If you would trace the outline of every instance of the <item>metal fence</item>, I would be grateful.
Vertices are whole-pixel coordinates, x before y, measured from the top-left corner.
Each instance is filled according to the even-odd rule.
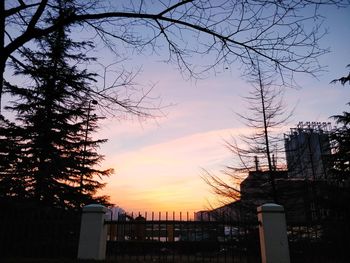
[[[328,263],[337,262],[335,263],[349,262],[350,254],[350,227],[349,222],[338,220],[319,220],[321,221],[290,223],[287,225],[291,262],[294,263],[311,262]]]
[[[224,219],[218,220],[192,220],[187,213],[183,219],[182,214],[176,218],[175,213],[170,220],[167,213],[163,219],[161,213],[156,216],[153,212],[148,219],[146,215],[140,215],[135,218],[131,216],[119,216],[118,220],[110,221],[106,221],[107,227],[107,258],[129,262],[138,260],[156,262],[260,262],[260,254],[258,230],[258,222],[244,223]]]
[[[119,215],[117,220],[105,220],[107,231],[107,259],[113,262],[239,262],[261,262],[259,242],[258,222],[244,222],[233,220],[229,217],[207,218],[196,218],[186,214],[151,213],[142,215]],[[29,258],[76,258],[81,218],[81,213],[62,210],[24,205],[5,204],[0,202],[1,207],[0,220],[0,263],[5,258]],[[291,263],[305,262],[349,262],[350,254],[350,223],[343,218],[334,218],[304,223],[288,222],[287,230],[288,234]]]
[[[2,258],[76,258],[79,239],[79,233],[81,217],[80,212],[74,212],[57,209],[33,206],[29,205],[7,204],[1,203],[0,224],[0,262]]]

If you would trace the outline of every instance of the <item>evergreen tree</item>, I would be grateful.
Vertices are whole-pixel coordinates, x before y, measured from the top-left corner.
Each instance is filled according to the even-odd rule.
[[[332,170],[331,169],[332,180],[341,183],[349,182],[350,178],[350,112],[344,111],[342,115],[336,115],[331,117],[336,121],[336,123],[340,126],[332,133],[331,138],[333,141],[333,153],[330,158]],[[338,79],[334,79],[331,83],[335,83],[340,82],[344,87],[346,83],[350,82],[350,72],[349,74]],[[350,64],[346,66],[350,68]],[[350,103],[347,104],[350,105]]]
[[[350,208],[349,204],[350,200],[350,112],[344,111],[343,113],[332,117],[336,122],[338,127],[331,133],[332,149],[332,153],[329,157],[329,163],[330,171],[327,180],[327,188],[323,196],[327,197],[322,200],[327,212],[327,220],[324,225],[324,238],[327,242],[336,246],[336,253],[343,255],[345,260],[346,256],[342,253],[348,249],[347,245],[350,241],[350,231],[348,224],[350,217]],[[344,86],[349,80],[350,73],[349,75],[333,81],[331,82],[340,82]]]
[[[89,112],[94,110],[92,101],[89,95],[89,85],[94,79],[94,75],[78,68],[78,64],[83,61],[87,62],[90,59],[80,52],[89,43],[79,42],[74,42],[68,37],[64,28],[60,29],[39,41],[39,51],[24,49],[22,52],[26,62],[16,66],[16,73],[28,77],[33,81],[33,85],[29,87],[21,87],[5,83],[5,90],[16,99],[7,109],[16,112],[16,128],[10,128],[21,140],[16,142],[15,152],[21,152],[13,167],[6,167],[7,174],[0,180],[4,182],[10,178],[22,178],[26,182],[21,184],[26,189],[26,197],[42,204],[58,207],[69,208],[75,208],[93,202],[107,203],[107,197],[94,197],[97,191],[105,185],[95,179],[110,175],[111,169],[101,170],[95,168],[104,158],[96,152],[98,146],[107,140],[95,140],[90,137],[89,133],[96,131],[99,117]],[[2,137],[8,139],[10,130],[8,126],[0,128]]]
[[[331,139],[333,139],[334,146],[333,150],[334,152],[331,157],[332,163],[333,165],[331,171],[331,176],[333,176],[333,179],[340,183],[349,182],[350,178],[350,112],[343,112],[343,115],[337,115],[333,116],[339,126],[333,134],[332,132]]]
[[[17,130],[15,125],[6,119],[2,116],[0,116],[0,198],[3,200],[7,198],[14,198],[22,200],[26,198],[26,185],[25,174],[19,174],[17,167],[21,166],[20,158],[21,154],[20,149],[18,146],[21,139],[17,134]]]
[[[350,85],[350,71],[347,76],[340,77],[339,79],[335,79],[331,81],[331,83],[335,83],[339,82],[343,85],[346,85],[344,84],[349,83]],[[346,66],[348,67],[349,68],[350,68],[350,64]]]
[[[331,135],[331,137],[333,148],[329,160],[330,171],[328,181],[328,208],[332,217],[348,221],[350,217],[350,208],[349,204],[350,200],[350,112],[344,111],[342,114],[331,116],[336,122],[338,126]],[[349,75],[332,81],[332,83],[339,82],[344,86],[349,80]]]

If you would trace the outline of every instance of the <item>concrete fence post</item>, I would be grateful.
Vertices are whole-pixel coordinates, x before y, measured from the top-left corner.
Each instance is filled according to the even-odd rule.
[[[261,249],[262,263],[288,263],[290,262],[286,222],[284,210],[283,206],[275,204],[265,204],[257,208],[259,225],[260,247]]]
[[[105,217],[105,213],[107,212],[107,208],[102,205],[96,204],[91,204],[83,207],[82,214],[80,232],[78,252],[78,259],[104,260],[106,255],[107,229],[104,223]]]

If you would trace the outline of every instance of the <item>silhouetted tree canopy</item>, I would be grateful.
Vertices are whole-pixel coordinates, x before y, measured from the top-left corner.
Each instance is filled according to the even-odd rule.
[[[350,112],[345,111],[341,114],[332,116],[338,126],[332,134],[333,144],[334,145],[332,159],[331,157],[332,170],[332,174],[338,182],[345,182],[350,180]],[[350,85],[350,72],[349,75],[338,79],[333,80],[331,83],[335,83],[339,82],[344,86],[348,81]],[[347,67],[350,67],[348,64]],[[347,104],[350,105],[350,103]]]
[[[333,116],[338,126],[334,133],[332,133],[332,137],[334,144],[332,159],[333,166],[331,172],[331,174],[335,180],[341,183],[350,180],[350,113],[344,111],[342,115],[337,115]]]
[[[16,118],[15,124],[1,117],[0,136],[1,151],[0,176],[0,195],[4,198],[13,198],[33,201],[43,205],[62,208],[78,208],[86,204],[97,202],[107,204],[108,197],[103,196],[97,197],[95,193],[105,185],[98,180],[111,174],[112,169],[100,170],[98,166],[104,157],[96,152],[100,144],[105,142],[105,139],[94,139],[89,135],[97,129],[99,117],[93,114],[94,106],[89,96],[89,86],[94,80],[94,74],[78,69],[74,62],[90,60],[79,52],[89,43],[81,42],[74,42],[67,37],[64,28],[60,28],[38,41],[39,51],[33,51],[27,48],[21,50],[23,58],[21,65],[15,64],[16,74],[27,76],[32,82],[26,86],[18,86],[5,82],[4,91],[10,94],[13,99],[5,109],[15,112]]]
[[[342,78],[332,80],[331,84],[332,83],[336,83],[339,82],[343,85],[345,85],[348,81],[350,85],[350,71],[349,74],[347,76],[341,77]],[[350,64],[346,66],[348,67],[349,68],[350,68]]]

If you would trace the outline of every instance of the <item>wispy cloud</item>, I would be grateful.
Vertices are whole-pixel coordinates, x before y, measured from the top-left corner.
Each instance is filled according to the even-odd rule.
[[[224,140],[241,133],[246,133],[250,130],[245,130],[235,117],[234,112],[241,112],[245,110],[239,95],[245,96],[249,90],[249,86],[232,70],[231,74],[225,71],[215,77],[191,82],[184,81],[170,64],[151,64],[148,58],[144,58],[145,67],[139,83],[157,83],[154,92],[176,106],[168,109],[167,117],[142,123],[125,121],[112,121],[104,123],[99,138],[109,138],[109,143],[102,147],[102,151],[106,156],[105,166],[115,168],[116,174],[109,179],[105,192],[111,196],[113,202],[129,210],[164,210],[198,210],[207,206],[207,200],[216,199],[210,193],[210,188],[200,179],[201,167],[208,169],[214,173],[230,163],[232,156],[224,146]],[[286,90],[286,103],[292,107],[298,102],[294,117],[288,127],[281,128],[281,134],[300,121],[326,121],[330,115],[339,113],[346,108],[345,104],[348,100],[348,89],[342,86],[336,87],[329,85],[330,81],[339,76],[348,62],[345,53],[347,46],[340,46],[348,43],[342,39],[347,34],[343,33],[338,35],[330,34],[329,41],[334,47],[335,52],[329,54],[325,59],[325,63],[330,65],[330,71],[321,76],[320,81],[302,76],[296,80],[303,88],[299,90]],[[336,31],[341,29],[334,18],[328,22],[334,22]],[[348,21],[350,17],[343,14],[344,21]]]
[[[108,185],[105,191],[111,195],[113,202],[120,206],[131,209],[141,208],[158,209],[162,207],[175,210],[197,210],[202,209],[208,198],[215,198],[210,196],[210,192],[207,186],[200,177],[201,167],[217,170],[221,169],[231,157],[230,154],[223,145],[223,138],[243,132],[241,129],[224,129],[194,134],[161,143],[150,145],[119,154],[109,156],[104,165],[115,168],[116,174],[108,180]]]

